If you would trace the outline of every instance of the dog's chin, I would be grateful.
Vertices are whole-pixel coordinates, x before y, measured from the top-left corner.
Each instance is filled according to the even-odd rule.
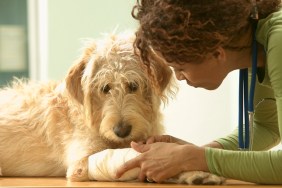
[[[111,148],[113,149],[120,148],[126,148],[130,147],[130,144],[132,141],[137,142],[142,142],[146,141],[146,138],[144,136],[134,137],[131,135],[128,136],[124,138],[121,138],[117,137],[117,136],[113,138],[109,138],[105,136],[101,136],[101,138],[104,142],[105,143]]]

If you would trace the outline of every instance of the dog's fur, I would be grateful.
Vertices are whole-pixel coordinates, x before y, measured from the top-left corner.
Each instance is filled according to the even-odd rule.
[[[127,32],[119,35],[112,35],[101,41],[89,42],[81,57],[70,69],[64,80],[60,83],[33,83],[20,80],[16,80],[8,87],[0,90],[0,165],[4,176],[63,176],[67,174],[67,178],[73,181],[82,181],[88,179],[87,162],[88,156],[107,148],[118,148],[129,147],[130,141],[142,141],[150,136],[161,134],[163,130],[162,117],[160,110],[161,101],[166,99],[166,92],[170,91],[172,72],[165,64],[159,64],[152,69],[153,77],[148,76],[147,71],[133,51],[134,36],[128,37]]]
[[[134,53],[133,43],[134,35],[126,33],[111,35],[100,41],[89,42],[82,55],[71,68],[62,82],[35,83],[30,81],[16,79],[10,86],[0,90],[0,175],[2,170],[3,176],[65,176],[72,181],[84,181],[89,180],[88,173],[88,156],[106,149],[122,148],[129,147],[130,141],[144,141],[150,136],[163,134],[161,107],[162,102],[167,102],[168,96],[174,96],[176,89],[171,70],[157,55],[151,63],[150,75],[146,68],[141,62],[139,56]],[[220,184],[224,181],[215,175],[203,172],[184,172],[171,181],[176,183],[199,184]]]

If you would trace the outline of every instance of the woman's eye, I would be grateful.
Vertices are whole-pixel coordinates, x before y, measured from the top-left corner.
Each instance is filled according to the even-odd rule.
[[[108,84],[104,86],[101,88],[101,90],[104,94],[108,94],[111,89],[111,88]]]
[[[138,88],[138,84],[133,82],[132,82],[128,84],[129,92],[131,93],[136,92]]]

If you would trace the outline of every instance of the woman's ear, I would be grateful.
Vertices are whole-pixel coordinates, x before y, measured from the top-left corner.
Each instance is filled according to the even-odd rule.
[[[214,58],[218,60],[220,62],[226,61],[226,54],[225,50],[221,47],[218,47],[212,54]]]

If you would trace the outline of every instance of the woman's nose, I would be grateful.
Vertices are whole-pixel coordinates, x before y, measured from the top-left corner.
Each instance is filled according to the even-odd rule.
[[[182,80],[186,80],[185,76],[179,71],[177,71],[176,70],[175,75],[177,79],[177,80],[181,81]]]

